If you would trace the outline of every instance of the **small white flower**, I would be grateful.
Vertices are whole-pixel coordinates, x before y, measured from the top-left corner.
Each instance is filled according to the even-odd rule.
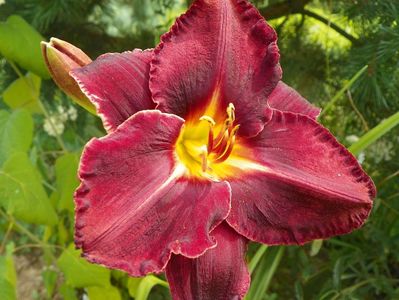
[[[61,135],[64,131],[65,127],[64,124],[60,118],[56,115],[52,116],[51,116],[47,119],[45,119],[43,127],[47,134],[51,136],[56,136]]]
[[[5,4],[5,0],[0,0],[0,5],[1,5]]]
[[[350,135],[345,137],[346,141],[352,144],[353,144],[359,140],[359,137],[355,135]]]
[[[77,118],[77,111],[75,107],[71,106],[68,110],[69,119],[72,121],[75,121]]]
[[[360,165],[361,164],[365,161],[365,159],[366,156],[364,152],[360,152],[360,153],[357,158],[357,159]]]

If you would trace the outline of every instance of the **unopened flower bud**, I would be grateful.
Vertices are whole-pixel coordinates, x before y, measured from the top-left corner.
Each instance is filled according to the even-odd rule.
[[[80,105],[94,114],[96,111],[94,106],[81,90],[75,80],[69,74],[73,69],[85,66],[92,61],[82,50],[67,42],[51,37],[50,42],[41,42],[42,52],[47,66],[55,83],[69,96]]]

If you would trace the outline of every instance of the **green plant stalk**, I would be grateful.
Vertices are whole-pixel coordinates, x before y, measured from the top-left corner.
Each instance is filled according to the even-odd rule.
[[[252,274],[259,262],[262,257],[268,248],[268,246],[262,244],[257,250],[255,254],[251,260],[248,267],[249,267],[249,271],[251,275]]]
[[[256,268],[257,272],[254,273],[252,280],[252,284],[248,293],[245,299],[248,300],[260,300],[264,299],[264,296],[267,291],[273,277],[281,260],[283,254],[285,249],[282,245],[278,247],[274,247],[269,250],[267,255],[263,257],[258,267]]]
[[[384,120],[379,124],[375,127],[362,136],[357,142],[352,145],[349,149],[354,155],[359,155],[361,151],[362,151],[384,135],[393,128],[399,124],[399,111],[388,118]]]
[[[51,121],[50,115],[38,96],[36,96],[33,90],[32,85],[21,72],[14,62],[7,60],[8,62],[19,77],[20,78],[29,86],[31,91],[32,97],[36,98],[42,111],[47,119],[49,120],[50,125],[54,131],[56,139],[59,145],[63,151],[64,153],[68,153],[68,151],[65,146],[61,138],[57,133],[55,125],[52,120]]]
[[[13,225],[13,227],[25,235],[39,246],[42,248],[49,247],[53,247],[53,245],[50,245],[42,241],[31,232],[23,226],[16,221],[13,217],[6,213],[1,209],[0,210],[0,214],[3,218],[8,220],[9,223]],[[51,259],[55,262],[56,260],[53,254],[50,252]]]
[[[333,105],[340,99],[345,92],[347,90],[352,86],[354,82],[356,82],[361,75],[367,70],[368,66],[369,65],[366,65],[356,73],[344,86],[327,104],[323,109],[320,114],[319,117],[320,117],[330,110]]]

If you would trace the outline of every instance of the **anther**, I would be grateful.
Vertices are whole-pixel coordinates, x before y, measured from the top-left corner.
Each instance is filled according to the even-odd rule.
[[[205,115],[199,118],[201,119],[198,120],[203,121],[207,121],[211,126],[215,126],[216,124],[216,123],[212,117]]]

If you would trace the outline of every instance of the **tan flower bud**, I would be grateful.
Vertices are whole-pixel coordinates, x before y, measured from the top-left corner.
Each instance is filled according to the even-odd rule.
[[[77,103],[92,113],[96,115],[96,110],[94,106],[84,94],[79,87],[75,80],[69,75],[70,71],[76,68],[82,67],[88,64],[92,61],[82,50],[67,42],[52,37],[49,42],[41,42],[42,52],[47,66],[55,83],[69,96]]]

